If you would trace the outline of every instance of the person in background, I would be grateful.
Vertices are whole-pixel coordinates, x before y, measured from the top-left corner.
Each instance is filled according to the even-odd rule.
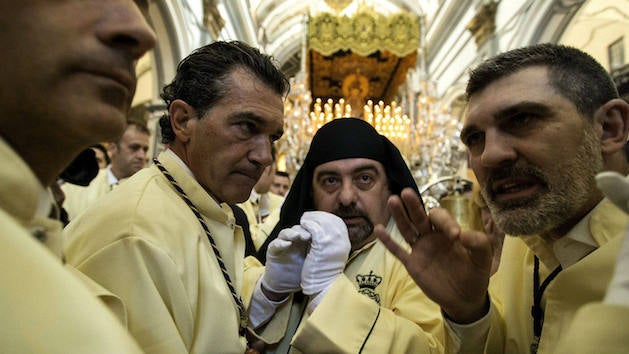
[[[116,312],[143,349],[152,353],[244,353],[255,341],[253,331],[265,324],[259,334],[267,341],[279,340],[283,334],[288,313],[286,303],[293,292],[299,290],[301,267],[305,258],[306,240],[288,235],[278,240],[269,249],[270,261],[264,269],[252,256],[244,260],[245,242],[242,229],[238,224],[231,205],[245,201],[266,167],[272,163],[272,144],[283,135],[284,98],[289,86],[288,81],[268,56],[244,43],[217,41],[197,49],[180,62],[174,79],[161,92],[169,113],[160,119],[162,139],[170,147],[153,160],[153,165],[140,171],[105,196],[68,225],[66,255],[69,263],[123,301],[124,311]]]
[[[446,343],[449,351],[471,353],[555,353],[578,309],[587,303],[603,300],[612,276],[616,257],[628,222],[628,217],[596,188],[595,176],[601,171],[612,171],[625,175],[629,172],[629,165],[624,151],[629,129],[629,104],[620,98],[613,82],[606,70],[589,55],[575,48],[553,44],[539,44],[512,50],[486,60],[471,72],[466,91],[468,100],[461,137],[469,152],[471,166],[480,184],[482,195],[498,228],[506,232],[499,269],[490,279],[493,254],[490,237],[482,232],[463,231],[447,212],[437,208],[426,215],[414,191],[407,190],[391,198],[388,204],[405,239],[413,244],[410,254],[387,237],[383,227],[378,227],[379,236],[387,246],[404,264],[419,286],[443,309],[448,332]],[[614,322],[600,322],[600,331],[616,331]],[[624,352],[628,347],[616,347],[607,352]],[[584,334],[584,341],[596,339]]]
[[[25,1],[4,1],[0,3],[0,41],[5,49],[0,68],[0,153],[2,164],[0,171],[0,280],[3,288],[0,294],[0,346],[2,353],[45,353],[50,354],[109,353],[141,353],[140,349],[111,313],[90,291],[78,274],[64,264],[61,249],[61,224],[58,220],[58,210],[49,189],[66,166],[83,150],[100,141],[112,139],[124,130],[125,116],[131,104],[136,82],[135,67],[137,60],[155,45],[155,35],[143,14],[148,13],[148,3],[144,1],[121,0],[115,1],[29,0]]]
[[[248,200],[237,205],[243,210],[247,216],[251,234],[252,240],[256,250],[258,250],[273,229],[279,219],[280,208],[283,202],[283,198],[269,191],[272,183],[275,172],[275,148],[273,148],[273,164],[266,167],[257,183],[255,185]]]
[[[147,127],[142,123],[128,120],[125,131],[116,141],[109,143],[109,151],[111,158],[111,162],[105,169],[101,169],[98,174],[91,182],[88,186],[82,186],[70,183],[63,184],[61,187],[65,195],[64,209],[67,211],[70,221],[75,218],[104,195],[108,193],[120,183],[128,178],[137,172],[145,166],[147,153],[149,146],[150,133]]]
[[[290,177],[288,173],[284,171],[277,171],[276,169],[270,189],[271,192],[284,197],[290,188]]]
[[[312,238],[301,276],[302,293],[309,297],[301,301],[296,296],[292,308],[292,320],[286,337],[280,344],[269,348],[272,352],[335,353],[361,352],[366,353],[440,353],[443,349],[439,307],[427,298],[415,284],[400,262],[386,250],[373,233],[374,224],[383,224],[403,242],[386,206],[388,197],[407,187],[417,191],[417,186],[398,149],[364,120],[353,118],[344,118],[331,121],[319,129],[313,139],[303,165],[297,175],[283,205],[279,222],[267,242],[272,245],[273,240],[287,230],[304,233]],[[317,228],[309,226],[310,213],[327,213],[317,218],[329,219],[330,212],[343,220],[338,224],[332,220]],[[260,252],[267,253],[264,246]]]
[[[107,150],[101,143],[93,145],[90,148],[94,151],[96,159],[98,163],[99,169],[101,169],[105,168],[110,164],[111,160],[109,156],[109,152]]]

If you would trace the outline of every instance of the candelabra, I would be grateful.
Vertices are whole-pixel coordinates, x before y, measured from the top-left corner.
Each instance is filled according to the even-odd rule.
[[[318,127],[312,125],[311,120],[308,113],[310,109],[311,97],[310,91],[307,88],[307,78],[305,72],[301,71],[294,77],[290,79],[291,87],[290,92],[285,102],[285,115],[284,134],[282,138],[277,142],[276,146],[278,153],[278,168],[285,171],[294,176],[303,163],[303,161],[308,151],[312,138]]]
[[[458,118],[452,115],[447,107],[439,100],[434,95],[436,83],[432,82],[422,82],[423,87],[416,99],[417,115],[411,142],[412,146],[408,157],[411,170],[418,185],[423,186],[441,177],[457,175],[460,170],[464,168],[467,162],[466,150],[460,141],[459,137],[462,126]]]

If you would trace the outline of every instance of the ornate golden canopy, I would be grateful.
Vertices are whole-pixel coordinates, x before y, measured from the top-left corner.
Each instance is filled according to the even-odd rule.
[[[408,70],[415,66],[417,52],[420,42],[420,25],[418,17],[410,14],[397,14],[386,17],[363,9],[352,16],[336,16],[327,12],[310,18],[307,31],[309,80],[312,97],[331,98],[335,100],[342,98],[352,103],[352,107],[360,108],[369,100],[390,102],[396,94],[399,87],[405,81]]]

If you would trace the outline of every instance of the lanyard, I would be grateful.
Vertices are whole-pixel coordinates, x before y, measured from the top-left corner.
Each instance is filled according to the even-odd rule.
[[[541,305],[543,294],[550,282],[560,273],[562,269],[561,265],[554,269],[540,285],[539,264],[539,259],[535,255],[534,260],[533,289],[533,305],[531,309],[531,314],[533,318],[533,326],[534,340],[531,346],[531,353],[537,353],[543,325],[544,317],[544,312]]]
[[[171,184],[177,191],[192,211],[199,221],[206,234],[221,270],[222,274],[231,293],[232,297],[238,308],[240,320],[239,325],[239,335],[245,335],[248,324],[248,315],[245,310],[242,300],[236,291],[234,287],[218,248],[212,236],[206,223],[198,210],[183,190],[177,183],[167,170],[157,159],[153,159],[154,163]]]

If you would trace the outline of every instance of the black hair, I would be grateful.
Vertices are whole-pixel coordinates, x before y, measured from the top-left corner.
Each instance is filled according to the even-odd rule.
[[[274,91],[282,96],[286,95],[290,87],[288,79],[273,62],[273,58],[242,42],[236,41],[225,42],[217,41],[197,49],[181,61],[178,66],[176,75],[173,81],[164,87],[161,96],[169,110],[172,102],[177,99],[183,100],[195,110],[199,117],[203,115],[219,101],[229,94],[231,81],[227,79],[236,68],[244,68]],[[160,118],[160,125],[162,136],[162,142],[166,144],[172,142],[175,136],[170,123],[170,116],[166,114]]]
[[[95,144],[91,146],[90,147],[90,148],[94,148],[100,150],[103,154],[107,164],[108,166],[111,162],[108,151],[107,150],[103,145],[99,143],[100,144]]]
[[[522,69],[534,66],[546,66],[549,70],[549,82],[556,89],[558,93],[570,100],[581,114],[591,118],[597,109],[610,100],[619,97],[616,87],[612,79],[603,66],[588,54],[576,48],[563,45],[546,43],[529,46],[508,51],[487,60],[471,71],[470,76],[466,89],[466,96],[468,100],[472,95],[481,91],[493,82],[516,72]]]
[[[286,177],[290,179],[290,176],[288,172],[284,171],[275,170],[275,175]]]

